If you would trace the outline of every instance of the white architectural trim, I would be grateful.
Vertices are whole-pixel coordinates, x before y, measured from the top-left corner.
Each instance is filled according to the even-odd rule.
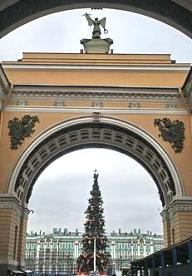
[[[5,111],[12,112],[28,112],[33,113],[31,112],[38,113],[78,113],[85,113],[96,112],[120,114],[161,114],[182,115],[186,115],[189,113],[187,110],[177,109],[163,108],[165,109],[153,108],[128,108],[130,107],[124,108],[110,108],[103,107],[99,108],[91,107],[82,107],[84,108],[78,107],[68,107],[64,106],[62,107],[48,106],[50,107],[44,106],[35,107],[25,106],[21,106],[13,105],[15,106],[10,105],[5,107]]]
[[[112,64],[106,65],[99,65],[101,64],[93,65],[71,65],[65,64],[63,65],[59,64],[53,65],[48,63],[42,64],[33,63],[29,64],[21,63],[20,64],[16,63],[4,63],[2,68],[9,69],[24,69],[37,70],[39,69],[48,71],[49,70],[97,70],[101,71],[102,70],[128,70],[141,71],[139,70],[150,71],[189,71],[190,67],[190,63],[180,64],[169,64],[155,65],[151,64],[135,65],[110,65]]]

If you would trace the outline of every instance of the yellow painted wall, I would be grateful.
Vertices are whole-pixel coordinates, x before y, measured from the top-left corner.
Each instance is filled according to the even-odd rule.
[[[188,64],[175,64],[171,62],[169,55],[110,55],[54,54],[26,53],[21,61],[4,63],[5,71],[9,80],[13,84],[33,84],[77,86],[98,86],[141,87],[181,87],[183,84],[188,72]],[[91,101],[87,100],[67,100],[64,109],[62,113],[36,112],[32,113],[28,112],[17,112],[3,111],[2,116],[2,125],[0,145],[0,155],[3,161],[0,167],[0,176],[1,182],[0,189],[0,193],[6,193],[8,190],[8,183],[12,172],[19,158],[28,145],[39,135],[51,127],[61,122],[86,116],[92,116],[94,108],[86,113],[81,111],[65,112],[65,108],[91,108]],[[102,113],[102,107],[100,110],[102,116],[106,116],[128,122],[140,127],[151,135],[163,146],[174,161],[185,186],[185,194],[192,196],[192,186],[191,182],[192,176],[192,169],[191,154],[192,144],[190,115],[167,115],[165,116],[173,120],[182,120],[185,124],[186,131],[185,134],[184,150],[180,153],[175,153],[169,143],[163,141],[159,136],[158,128],[154,128],[154,118],[164,118],[165,114],[148,115],[140,114],[138,108],[138,114]],[[40,124],[36,124],[34,133],[31,138],[25,140],[22,146],[15,150],[10,150],[10,143],[8,133],[8,121],[16,117],[20,118],[26,114],[33,115],[37,115],[40,120]],[[54,69],[47,70],[46,65],[59,65],[90,66],[94,66],[98,69],[84,70],[64,69],[60,70]],[[28,107],[46,107],[53,108],[54,102],[45,98],[38,101],[29,100]],[[129,103],[110,100],[104,102],[104,108],[120,108],[127,109]],[[160,109],[165,108],[163,103],[143,101],[141,104],[142,108],[149,108]],[[14,107],[17,103],[10,98],[7,104]],[[186,110],[186,106],[184,103],[177,107],[181,110]],[[100,71],[99,67],[107,64],[108,68]],[[143,67],[137,70],[130,68],[135,65]],[[125,67],[130,69],[116,69],[117,66]],[[148,70],[149,66],[155,66],[155,70]],[[28,68],[33,65],[33,69]],[[24,64],[27,68],[23,69]],[[166,69],[161,68],[166,67]]]
[[[0,169],[0,177],[1,181],[0,192],[2,193],[7,192],[8,187],[7,185],[12,171],[22,153],[29,144],[39,135],[48,129],[59,123],[63,122],[63,121],[86,116],[92,116],[92,113],[73,113],[69,114],[61,113],[33,113],[27,112],[30,116],[36,115],[39,117],[40,123],[35,125],[35,132],[31,138],[27,138],[20,147],[16,150],[10,150],[10,144],[7,125],[9,120],[13,118],[13,116],[20,118],[26,114],[24,113],[17,113],[5,112],[3,118],[3,124],[1,144],[0,151],[0,155],[5,162],[2,162]],[[192,143],[189,117],[185,115],[179,117],[177,116],[166,116],[172,120],[178,119],[184,121],[186,130],[185,133],[184,150],[180,153],[175,153],[171,146],[168,142],[165,142],[158,136],[159,134],[158,128],[154,127],[154,119],[158,117],[159,118],[164,116],[146,115],[134,115],[120,114],[122,115],[107,114],[107,116],[113,118],[127,122],[131,123],[141,128],[147,132],[151,135],[163,146],[170,156],[174,162],[176,167],[177,167],[183,181],[185,188],[186,195],[192,196],[192,187],[191,183],[192,175],[192,170],[191,153]]]

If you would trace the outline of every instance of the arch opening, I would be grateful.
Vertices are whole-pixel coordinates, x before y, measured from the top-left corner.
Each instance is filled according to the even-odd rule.
[[[162,222],[159,212],[161,208],[156,186],[150,176],[140,164],[123,154],[112,150],[94,149],[83,149],[65,155],[57,159],[45,169],[36,181],[29,207],[35,211],[28,218],[27,242],[25,258],[25,265],[26,269],[33,270],[44,273],[37,255],[37,259],[38,267],[30,262],[30,243],[41,240],[41,243],[50,241],[51,243],[57,241],[58,247],[60,247],[59,242],[72,237],[80,241],[77,245],[78,249],[73,251],[72,257],[74,261],[74,269],[76,266],[76,259],[78,255],[82,235],[86,232],[83,226],[86,221],[86,216],[84,213],[87,208],[93,183],[93,168],[97,168],[99,175],[98,181],[103,202],[105,226],[105,230],[109,239],[109,252],[120,271],[121,267],[120,262],[122,255],[126,263],[128,263],[135,258],[144,257],[142,252],[123,254],[123,252],[115,253],[114,248],[114,236],[126,239],[125,243],[132,238],[135,239],[133,233],[137,235],[138,241],[144,236],[157,238],[157,243],[149,250],[145,250],[149,254],[155,251],[159,250],[163,247]],[[45,263],[45,273],[50,268]],[[56,272],[64,273],[65,267]],[[54,261],[59,266],[60,262]],[[53,262],[49,263],[53,268]]]
[[[113,150],[93,148],[88,149],[82,149],[66,154],[52,162],[40,175],[35,183],[32,195],[30,199],[28,208],[33,211],[28,220],[28,232],[33,231],[37,232],[41,231],[50,232],[56,227],[63,228],[63,220],[65,223],[65,227],[72,230],[78,227],[78,230],[83,231],[83,225],[85,221],[85,217],[84,212],[87,207],[87,199],[89,198],[91,189],[93,182],[93,176],[95,168],[99,174],[99,186],[101,191],[104,204],[104,211],[106,223],[106,230],[108,234],[121,228],[125,231],[132,230],[133,226],[147,232],[150,224],[150,230],[155,233],[162,232],[162,223],[160,215],[161,205],[157,188],[153,180],[147,171],[136,161],[126,155]],[[124,212],[126,210],[134,210],[134,217],[132,211]],[[48,220],[51,215],[53,220]],[[149,217],[149,211],[152,215]],[[61,220],[61,213],[63,214]]]
[[[152,141],[147,140],[144,136],[151,138],[143,132],[137,133],[136,129],[130,125],[129,128],[126,123],[123,128],[118,122],[109,123],[110,120],[103,120],[103,122],[98,123],[85,119],[85,121],[66,126],[53,131],[50,130],[50,135],[45,134],[43,139],[40,139],[36,145],[37,146],[33,146],[25,157],[16,167],[13,173],[11,181],[12,185],[10,189],[15,190],[14,191],[21,202],[28,203],[30,198],[35,181],[44,169],[52,162],[60,156],[78,149],[87,148],[103,148],[116,150],[130,156],[136,160],[147,170],[154,180],[157,186],[162,204],[162,206],[168,206],[176,195],[182,195],[182,187],[181,182],[174,166],[171,162],[163,151],[159,152],[160,146],[157,144],[152,144]]]

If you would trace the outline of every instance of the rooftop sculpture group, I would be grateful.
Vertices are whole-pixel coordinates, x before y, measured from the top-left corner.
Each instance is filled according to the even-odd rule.
[[[101,30],[100,25],[103,27],[104,31],[105,35],[106,33],[107,35],[108,31],[105,27],[106,23],[106,17],[105,17],[100,20],[97,18],[96,17],[94,21],[90,16],[90,14],[85,13],[84,15],[86,18],[88,22],[89,27],[90,26],[93,26],[92,38],[95,39],[96,39],[100,38],[101,34]]]
[[[98,18],[92,19],[88,13],[85,13],[84,15],[87,21],[89,26],[93,26],[92,35],[92,39],[83,39],[81,40],[81,44],[83,44],[85,53],[108,53],[109,51],[110,45],[113,44],[113,40],[111,38],[101,39],[101,26],[104,30],[104,33],[107,34],[108,32],[108,31],[105,26],[106,26],[106,17],[103,17],[103,18],[99,20]]]

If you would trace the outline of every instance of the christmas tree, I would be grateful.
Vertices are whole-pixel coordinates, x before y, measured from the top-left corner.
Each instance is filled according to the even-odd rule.
[[[82,273],[87,274],[91,271],[99,271],[100,274],[106,272],[109,264],[109,258],[110,256],[108,252],[107,253],[108,242],[107,238],[105,234],[105,222],[103,214],[103,209],[102,205],[103,203],[100,190],[99,191],[98,178],[98,174],[95,170],[94,177],[94,182],[90,193],[92,197],[87,201],[89,202],[88,207],[85,213],[86,215],[86,221],[84,225],[85,227],[85,233],[83,234],[82,245],[82,252],[77,261],[77,271],[80,275]]]

